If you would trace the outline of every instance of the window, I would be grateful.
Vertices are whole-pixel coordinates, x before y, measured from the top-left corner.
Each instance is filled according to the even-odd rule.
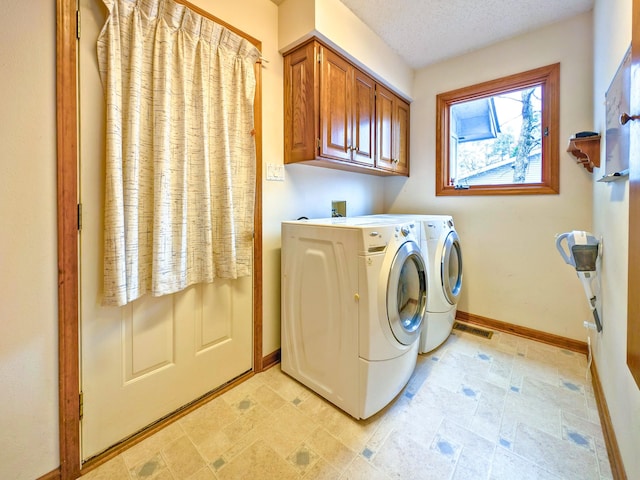
[[[559,189],[559,63],[437,95],[436,146],[436,195],[484,195],[557,194]]]

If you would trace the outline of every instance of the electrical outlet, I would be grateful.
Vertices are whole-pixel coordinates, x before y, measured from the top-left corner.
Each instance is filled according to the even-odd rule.
[[[332,201],[331,214],[332,217],[345,217],[347,216],[346,207],[346,201]]]

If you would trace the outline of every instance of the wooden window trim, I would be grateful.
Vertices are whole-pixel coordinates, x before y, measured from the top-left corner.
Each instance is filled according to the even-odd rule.
[[[512,195],[543,194],[559,194],[559,93],[560,63],[554,64],[436,95],[436,196]],[[548,135],[542,137],[542,182],[529,184],[487,185],[474,185],[466,189],[457,189],[449,183],[449,142],[450,132],[449,127],[450,109],[452,105],[463,102],[521,89],[541,84],[543,93],[542,108],[542,131],[548,128]]]

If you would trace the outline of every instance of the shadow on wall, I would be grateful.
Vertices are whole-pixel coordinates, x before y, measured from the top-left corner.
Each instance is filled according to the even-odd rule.
[[[345,210],[344,215],[354,216],[382,212],[384,205],[384,179],[378,176],[343,171],[310,165],[296,164],[285,165],[286,172],[285,191],[279,209],[282,213],[282,220],[292,220],[304,216],[308,218],[327,218],[332,216],[333,202],[337,200],[344,202],[348,207],[348,211]]]

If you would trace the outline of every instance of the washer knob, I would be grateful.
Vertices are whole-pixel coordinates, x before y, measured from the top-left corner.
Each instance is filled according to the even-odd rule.
[[[401,229],[401,232],[404,237],[408,236],[410,232],[410,231],[409,227],[405,226],[404,225]]]

